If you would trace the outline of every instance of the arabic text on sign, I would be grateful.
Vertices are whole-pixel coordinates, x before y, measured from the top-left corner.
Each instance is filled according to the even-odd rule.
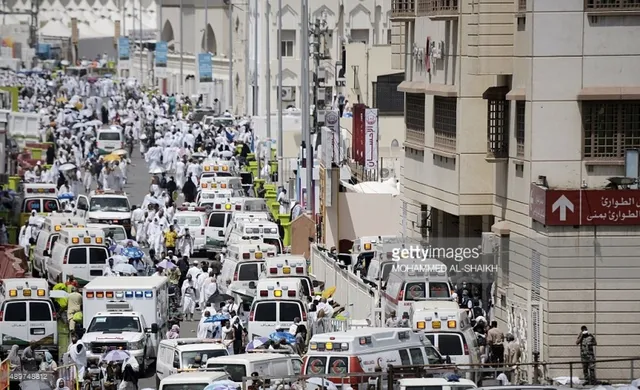
[[[636,199],[632,197],[615,199],[616,198],[601,197],[601,204],[603,207],[616,209],[620,207],[629,207],[633,205],[640,209],[640,202],[636,203]]]
[[[637,220],[640,216],[640,212],[636,211],[632,212],[631,210],[627,211],[614,210],[606,212],[600,213],[595,213],[586,217],[587,221],[599,220],[604,221],[608,221],[615,222],[628,220],[633,219]]]

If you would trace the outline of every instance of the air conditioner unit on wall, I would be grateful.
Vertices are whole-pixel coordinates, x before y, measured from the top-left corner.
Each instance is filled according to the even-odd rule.
[[[294,97],[293,88],[295,87],[283,87],[281,92],[283,101],[291,101],[295,100]]]

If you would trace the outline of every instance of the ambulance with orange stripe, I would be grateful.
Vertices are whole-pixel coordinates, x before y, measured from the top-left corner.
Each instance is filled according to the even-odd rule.
[[[348,374],[359,374],[373,373],[378,369],[385,372],[389,365],[397,366],[439,364],[443,364],[445,360],[425,337],[406,328],[361,328],[349,330],[345,332],[333,332],[313,335],[309,344],[309,349],[304,359],[303,374],[309,376],[328,375],[327,379],[339,386],[358,388],[367,384],[369,378],[365,375],[359,376]]]

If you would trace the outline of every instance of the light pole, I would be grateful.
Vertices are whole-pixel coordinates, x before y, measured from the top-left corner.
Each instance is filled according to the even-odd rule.
[[[229,29],[228,33],[229,37],[229,47],[228,51],[229,51],[228,57],[229,61],[229,83],[228,87],[229,99],[229,108],[230,112],[234,113],[233,104],[233,23],[233,7],[232,0],[224,0],[228,1],[229,9]]]
[[[278,136],[277,141],[278,171],[278,183],[282,186],[284,183],[284,178],[282,177],[283,169],[283,119],[282,96],[282,89],[283,91],[282,77],[283,66],[282,57],[282,0],[278,0],[278,31],[277,36],[278,70],[278,94],[277,98],[278,106]]]
[[[266,0],[265,23],[266,27],[266,86],[265,90],[266,100],[267,124],[266,122],[267,130],[267,139],[271,139],[271,83],[270,48],[270,14],[271,10],[270,5],[270,1]],[[270,150],[268,150],[267,156],[267,160],[269,160],[270,154]]]
[[[302,18],[301,24],[302,34],[302,56],[301,60],[302,98],[301,111],[302,109],[302,124],[305,137],[306,151],[306,191],[307,199],[305,204],[307,211],[313,213],[312,201],[313,197],[313,161],[314,153],[311,138],[309,89],[310,85],[309,80],[309,17],[308,0],[301,0]]]
[[[180,16],[179,22],[180,36],[180,81],[179,83],[180,89],[179,93],[183,93],[184,89],[184,48],[183,44],[184,40],[183,17],[183,10],[184,12],[183,6],[184,8],[183,0],[180,0],[180,9],[179,7]]]

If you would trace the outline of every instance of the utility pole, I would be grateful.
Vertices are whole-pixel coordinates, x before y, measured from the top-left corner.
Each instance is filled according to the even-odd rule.
[[[258,116],[259,114],[258,109],[259,105],[258,82],[258,73],[259,33],[258,27],[259,25],[259,15],[258,11],[259,1],[257,0],[253,0],[254,10],[253,8],[254,22],[254,39],[253,43],[254,61],[253,86],[253,115]]]
[[[278,122],[277,152],[278,164],[278,182],[280,186],[284,186],[283,169],[283,118],[282,95],[283,86],[282,81],[283,62],[282,61],[282,0],[278,0],[278,21],[277,44],[278,66],[278,94],[277,98],[278,106],[277,110]]]
[[[144,82],[143,59],[143,36],[142,31],[143,33],[142,24],[142,0],[140,0],[139,3],[139,38],[140,46],[139,44],[140,50],[140,84],[144,86]]]
[[[184,91],[184,32],[183,25],[184,1],[180,0],[180,5],[179,9],[180,15],[179,19],[180,39],[180,80],[179,84],[180,88],[179,93],[183,93]]]
[[[234,113],[233,102],[233,24],[234,26],[233,17],[233,0],[225,0],[228,1],[229,13],[229,32],[228,30],[229,40],[228,44],[229,46],[228,52],[229,66],[229,83],[228,88],[229,100],[229,109],[232,114]]]
[[[269,0],[266,0],[265,24],[266,26],[266,50],[265,48],[266,56],[266,86],[265,90],[266,100],[267,124],[266,122],[267,130],[267,139],[271,139],[271,83],[270,48],[270,15],[271,9]],[[267,162],[270,158],[270,149],[267,152]]]
[[[205,8],[204,12],[205,14],[205,18],[204,25],[205,23],[204,34],[204,49],[203,51],[207,53],[209,52],[208,45],[208,0],[205,0]]]
[[[310,89],[309,76],[309,9],[308,0],[301,0],[302,19],[301,26],[302,30],[301,49],[301,76],[302,102],[301,106],[302,116],[302,127],[305,137],[305,150],[306,154],[305,158],[306,172],[306,201],[305,205],[308,212],[313,213],[312,198],[313,200],[313,167],[314,151],[312,145],[310,114],[309,87]]]

